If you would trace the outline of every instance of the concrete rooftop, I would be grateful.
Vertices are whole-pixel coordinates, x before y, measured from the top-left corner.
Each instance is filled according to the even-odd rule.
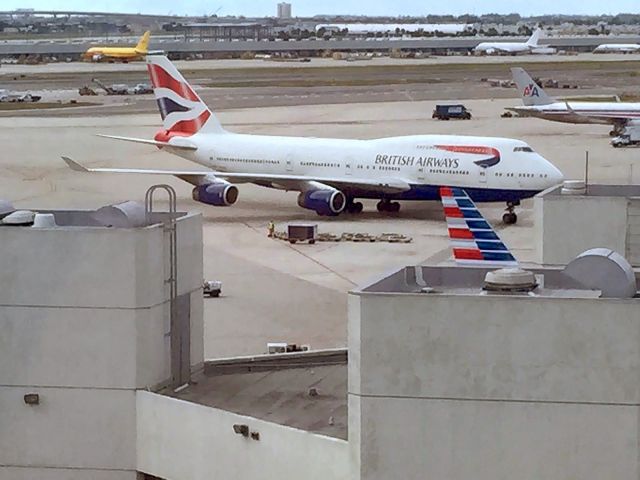
[[[538,285],[532,292],[516,292],[512,293],[490,292],[483,290],[485,274],[498,268],[487,268],[452,266],[407,266],[369,285],[352,291],[356,294],[379,293],[404,293],[426,295],[438,294],[457,295],[495,295],[549,297],[560,298],[599,298],[601,294],[600,290],[591,288],[569,276],[560,267],[530,268],[525,269],[534,273]],[[432,289],[430,293],[425,293],[424,287]],[[636,273],[636,285],[640,273]]]
[[[640,184],[630,185],[617,185],[595,184],[589,184],[586,188],[586,192],[583,194],[563,194],[561,185],[541,193],[540,196],[566,196],[571,197],[582,196],[605,197],[640,197]]]
[[[336,438],[347,439],[347,349],[332,350],[298,353],[279,354],[209,361],[205,363],[204,373],[185,389],[175,393],[169,389],[159,393],[187,401],[236,413]]]
[[[23,208],[19,210],[27,210],[39,214],[54,214],[56,227],[97,227],[120,228],[142,228],[165,222],[170,218],[170,212],[154,212],[147,218],[145,214],[144,204],[129,201],[120,204],[110,205],[94,210],[57,210],[33,208]],[[0,220],[17,210],[8,202],[0,200],[5,207],[0,210]],[[176,219],[188,215],[184,212],[176,212]],[[0,227],[10,227],[14,226],[0,223]]]

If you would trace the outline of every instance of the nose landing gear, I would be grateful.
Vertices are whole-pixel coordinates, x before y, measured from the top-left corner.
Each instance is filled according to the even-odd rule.
[[[508,225],[517,223],[517,215],[515,212],[515,207],[520,204],[519,200],[514,202],[507,202],[506,211],[503,215],[502,219],[504,223]]]

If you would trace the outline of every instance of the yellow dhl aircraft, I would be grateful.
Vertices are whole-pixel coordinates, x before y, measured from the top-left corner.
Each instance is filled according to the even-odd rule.
[[[103,60],[112,61],[119,61],[126,62],[140,59],[146,56],[148,52],[148,48],[150,33],[150,31],[146,31],[141,38],[135,47],[91,47],[85,52],[84,57],[89,60],[98,62]]]

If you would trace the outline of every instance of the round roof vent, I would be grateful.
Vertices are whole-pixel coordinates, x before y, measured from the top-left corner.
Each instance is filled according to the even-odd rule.
[[[488,272],[485,277],[484,290],[490,291],[507,292],[526,292],[531,291],[537,287],[535,276],[532,272],[516,268],[506,268]]]
[[[146,218],[145,207],[141,203],[133,201],[124,202],[103,207],[97,210],[94,215],[94,218],[103,225],[119,228],[133,228],[146,226]]]
[[[635,296],[638,288],[633,268],[623,256],[608,248],[595,248],[584,252],[569,263],[563,271],[564,274],[590,289],[601,291],[601,297],[608,298],[631,298]]]
[[[584,195],[586,192],[586,186],[584,181],[580,180],[565,180],[562,185],[561,194],[576,195]]]
[[[23,210],[17,210],[3,218],[2,223],[6,225],[18,226],[31,225],[34,220],[35,214],[33,211]]]

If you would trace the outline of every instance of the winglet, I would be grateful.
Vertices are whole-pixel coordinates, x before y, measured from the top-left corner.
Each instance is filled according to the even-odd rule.
[[[68,157],[64,156],[62,156],[63,161],[67,164],[69,168],[75,171],[84,172],[90,172],[90,170]]]
[[[455,261],[459,264],[485,266],[517,266],[518,262],[490,225],[484,218],[466,192],[462,188],[440,187],[440,194],[446,218],[448,231]]]

